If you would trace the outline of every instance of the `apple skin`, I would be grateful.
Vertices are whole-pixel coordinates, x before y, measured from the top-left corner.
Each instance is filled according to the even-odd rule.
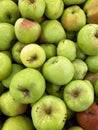
[[[78,4],[82,4],[87,0],[69,0],[71,1],[67,0],[63,0],[64,4],[67,5],[73,5]]]
[[[2,125],[2,130],[14,130],[12,129],[17,130],[34,130],[34,127],[31,119],[28,117],[24,115],[18,115],[20,116],[9,117],[5,120],[3,126]]]
[[[37,41],[40,35],[41,31],[41,27],[39,23],[35,21],[32,21],[28,19],[24,18],[20,17],[22,18],[17,19],[15,23],[15,34],[16,36],[19,41],[25,44],[27,44]]]
[[[24,114],[26,111],[28,107],[28,105],[26,104],[22,104],[14,100],[9,91],[7,91],[3,93],[0,97],[0,109],[3,114],[7,116],[16,116],[22,114]]]
[[[70,60],[63,56],[55,56],[50,58],[43,64],[42,69],[42,73],[45,78],[47,81],[56,85],[64,85],[71,81],[74,75],[74,68]]]
[[[12,24],[14,24],[16,20],[20,17],[20,14],[17,4],[11,0],[9,1],[4,0],[0,1],[0,22],[4,22]]]
[[[54,0],[56,1],[52,0],[45,0],[46,7],[45,10],[45,16],[50,19],[56,19],[60,18],[61,14],[62,15],[64,8],[64,4],[62,0]],[[54,9],[54,7],[55,7],[55,8]]]
[[[89,108],[82,112],[77,113],[79,112],[76,113],[76,117],[78,124],[86,130],[98,130],[98,107],[96,103],[93,103]]]
[[[97,37],[98,33],[98,25],[96,24],[87,24],[83,26],[82,29],[81,28],[77,35],[77,43],[80,49],[87,55],[98,55],[98,35]]]
[[[67,117],[67,109],[65,104],[64,101],[57,97],[50,95],[48,95],[43,97],[35,103],[32,107],[31,112],[33,123],[36,129],[39,130],[62,130],[63,127],[66,121]]]
[[[73,110],[71,111],[80,112],[86,110],[94,101],[94,90],[92,84],[89,84],[91,83],[84,80],[74,80],[70,82],[66,85],[65,85],[63,98],[69,109]]]
[[[78,126],[73,126],[69,128],[67,129],[69,130],[84,130],[82,127]]]
[[[4,51],[10,49],[16,40],[16,38],[14,30],[14,26],[12,24],[8,23],[0,23],[0,51]],[[2,47],[2,45],[3,45],[3,46]]]
[[[83,9],[81,9],[78,5],[75,5],[65,8],[65,10],[64,10],[62,15],[61,18],[61,23],[63,26],[65,30],[70,31],[79,31],[86,23],[86,16]]]
[[[21,14],[22,16],[22,17],[32,20],[36,21],[42,17],[45,11],[45,1],[43,0],[19,0],[18,2],[18,6]]]
[[[10,84],[9,89],[12,96],[15,100],[21,103],[26,104],[33,103],[35,102],[44,94],[45,90],[46,84],[45,80],[43,76],[38,70],[31,68],[26,68],[16,73],[13,77]]]

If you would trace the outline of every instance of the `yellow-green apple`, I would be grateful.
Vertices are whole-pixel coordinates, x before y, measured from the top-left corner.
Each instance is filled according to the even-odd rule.
[[[43,76],[38,70],[30,68],[26,68],[16,73],[13,77],[11,81],[9,89],[12,96],[15,100],[21,103],[26,104],[33,103],[35,102],[44,94],[46,85],[45,80]]]
[[[46,20],[44,21],[43,21],[41,25],[42,29],[42,31],[39,39],[41,43],[53,43],[58,44],[59,41],[65,38],[66,38],[66,33],[60,22],[57,20]]]
[[[18,19],[17,19],[15,23],[15,32],[17,39],[21,42],[25,44],[29,44],[29,43],[37,41],[40,35],[41,31],[41,27],[39,23],[35,21],[33,21],[22,17]]]
[[[0,1],[0,22],[6,22],[12,24],[14,24],[16,20],[20,17],[20,12],[18,6],[14,1],[10,0],[4,0]]]
[[[82,4],[87,0],[63,0],[65,5],[69,6],[78,4]]]
[[[47,18],[50,19],[56,19],[60,18],[61,14],[62,15],[64,8],[64,4],[62,0],[54,0],[56,1],[52,0],[45,0],[46,8],[45,9],[45,13],[44,13]],[[54,7],[55,7],[55,8],[54,9]]]
[[[86,23],[86,15],[83,9],[81,8],[79,7],[81,6],[75,5],[71,6],[70,6],[66,8],[65,9],[63,12],[62,16],[61,17],[61,22],[65,30],[70,31],[79,31]]]
[[[74,65],[74,71],[75,69],[74,74],[73,80],[74,78],[74,80],[78,79],[82,79],[80,80],[84,79],[84,78],[86,75],[88,71],[88,67],[86,63],[81,59],[74,59],[76,60],[72,61],[73,67]]]
[[[67,108],[63,100],[55,96],[49,95],[45,96],[44,96],[40,99],[32,106],[31,113],[32,118],[33,122],[34,125],[37,130],[62,130],[63,127],[66,121],[67,117]]]
[[[10,74],[12,70],[12,62],[10,58],[8,57],[10,56],[8,56],[2,52],[0,52],[0,81],[8,77]]]
[[[7,23],[3,22],[5,23],[0,23],[0,50],[2,51],[3,50],[7,50],[11,48],[14,43],[16,39],[15,33],[14,30],[14,26],[12,24],[5,22]]]
[[[27,67],[34,68],[38,68],[42,66],[46,59],[46,54],[43,48],[39,45],[35,43],[31,44],[29,44],[24,47],[23,48],[20,53],[20,58],[24,66],[25,65]]]
[[[71,61],[75,60],[76,56],[76,47],[74,41],[68,39],[64,39],[60,41],[57,46],[57,55],[59,56],[63,56],[67,58]]]
[[[19,116],[9,117],[4,121],[2,128],[2,130],[14,130],[12,129],[17,130],[34,130],[34,126],[31,119],[28,117],[24,115],[17,115]]]
[[[39,19],[44,15],[45,9],[45,1],[43,0],[19,0],[18,3],[19,10],[21,14],[21,16],[28,19],[33,20],[35,21]]]
[[[87,82],[84,80],[74,80],[70,82],[66,85],[65,84],[64,93],[64,97],[63,97],[66,104],[67,104],[68,108],[72,110],[72,111],[79,112],[86,110],[94,101],[94,91],[93,87],[91,83],[87,81]]]
[[[98,4],[98,0],[87,0],[83,6],[83,10],[85,11],[87,18],[87,23],[91,23],[98,24],[98,8],[97,10]]]
[[[76,119],[78,123],[83,129],[88,130],[98,130],[98,107],[96,103],[93,103],[89,108],[82,112],[77,112],[76,115]]]
[[[77,35],[77,43],[80,49],[87,55],[97,55],[98,53],[98,25],[96,24],[87,24],[83,26],[80,30]]]
[[[42,71],[43,75],[47,81],[56,85],[64,85],[71,81],[74,75],[74,68],[70,60],[67,58],[63,56],[55,56],[50,58],[43,64],[42,69]]]
[[[22,104],[13,99],[13,98],[10,93],[11,92],[7,91],[3,93],[2,94],[0,97],[0,109],[3,114],[7,116],[18,116],[16,115],[24,114],[26,111],[28,107],[28,105],[26,104]]]

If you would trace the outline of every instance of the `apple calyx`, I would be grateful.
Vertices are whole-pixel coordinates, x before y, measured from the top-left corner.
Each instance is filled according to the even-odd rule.
[[[37,56],[36,54],[32,56],[29,58],[31,59],[27,59],[28,62],[31,63],[39,58]]]
[[[19,86],[18,90],[22,92],[25,98],[26,97],[30,97],[30,94],[28,89],[24,88]]]

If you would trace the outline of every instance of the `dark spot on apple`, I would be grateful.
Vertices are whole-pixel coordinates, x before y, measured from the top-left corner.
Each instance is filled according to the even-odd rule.
[[[30,0],[31,3],[34,3],[36,1],[34,0]]]
[[[48,115],[50,115],[52,112],[52,107],[51,106],[49,107],[44,109],[44,112]]]
[[[30,63],[31,63],[39,58],[37,56],[36,54],[32,56],[31,55],[30,59],[26,60]]]
[[[20,86],[19,85],[18,90],[21,91],[23,93],[24,97],[30,97],[30,95],[29,90]]]
[[[8,18],[6,19],[11,19],[12,17],[10,13],[7,13],[6,17]]]
[[[98,31],[96,31],[97,32],[93,35],[97,38],[98,38]]]
[[[74,14],[75,12],[74,8],[71,13]]]
[[[67,118],[67,114],[65,112],[65,115],[63,121],[64,122],[65,122]]]
[[[76,90],[73,92],[73,95],[76,99],[79,95],[79,92],[80,91]]]

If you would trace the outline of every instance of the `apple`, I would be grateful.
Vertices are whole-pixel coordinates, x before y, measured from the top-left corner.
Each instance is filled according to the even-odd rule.
[[[78,126],[73,126],[69,128],[67,129],[69,130],[84,130],[82,127]]]
[[[3,22],[5,23],[0,23],[0,51],[4,51],[10,49],[14,43],[16,39],[15,33],[14,30],[14,26],[12,24],[8,23]]]
[[[71,6],[72,5],[78,4],[82,4],[87,0],[69,0],[71,1],[67,0],[63,0],[65,5]]]
[[[26,104],[33,103],[35,102],[44,94],[46,85],[45,80],[43,76],[38,70],[31,68],[26,68],[16,73],[13,77],[10,83],[9,89],[12,96],[15,100],[21,103]]]
[[[70,6],[66,8],[65,9],[63,12],[62,16],[61,17],[61,23],[63,26],[65,30],[70,31],[79,31],[86,23],[86,16],[84,11],[81,7],[80,9],[80,6],[76,5],[72,5],[74,6]]]
[[[35,21],[32,21],[28,19],[22,17],[18,19],[17,19],[15,23],[15,27],[14,25],[15,29],[15,34],[18,40],[23,43],[26,44],[27,44],[37,41],[40,35],[41,31],[41,27],[39,23]]]
[[[31,44],[29,44],[24,47],[21,51],[20,54],[20,58],[24,66],[25,65],[27,67],[34,68],[38,68],[42,66],[46,59],[46,54],[43,48],[39,45],[35,43]]]
[[[45,0],[46,8],[45,9],[45,13],[44,11],[45,16],[49,19],[56,19],[60,18],[63,12],[64,8],[64,2],[61,0],[54,0],[56,1],[52,0]]]
[[[98,24],[98,16],[97,18],[98,14],[98,9],[97,8],[98,4],[98,0],[90,0],[86,1],[83,7],[83,9],[85,12],[87,16],[87,23],[91,23]]]
[[[70,60],[63,56],[55,56],[50,58],[43,64],[42,69],[42,73],[45,78],[47,81],[56,85],[64,85],[71,81],[74,75],[74,68]]]
[[[64,92],[64,96],[63,98],[69,109],[73,110],[71,111],[80,112],[86,110],[94,101],[94,90],[92,84],[91,84],[87,82],[84,81],[86,80],[72,80],[74,81],[70,81],[66,86],[65,84]]]
[[[42,43],[44,44],[40,44],[40,45],[44,50],[46,54],[46,59],[49,59],[51,57],[56,56],[57,52],[57,49],[55,45],[54,44],[46,43]]]
[[[49,95],[43,97],[39,100],[32,106],[31,113],[32,118],[33,122],[34,125],[37,130],[62,130],[63,127],[66,121],[67,117],[67,109],[65,104],[63,100],[55,96]]]
[[[0,97],[0,110],[4,115],[9,116],[18,116],[16,115],[24,114],[26,111],[28,107],[28,105],[26,104],[22,104],[14,100],[9,91],[7,91],[3,93],[2,94]]]
[[[94,55],[92,56],[87,56],[87,59],[86,57],[85,61],[88,67],[89,72],[92,72],[97,73],[98,71],[98,55]]]
[[[98,107],[96,103],[93,103],[89,108],[82,112],[78,112],[76,113],[76,117],[78,124],[82,127],[84,128],[82,129],[89,130],[98,130]]]
[[[96,24],[87,24],[81,28],[77,35],[77,43],[80,49],[87,55],[97,55],[98,53],[98,25]]]
[[[57,55],[59,56],[63,56],[67,58],[71,61],[75,60],[76,56],[76,48],[75,44],[72,40],[66,39],[64,39],[60,41],[57,46]],[[70,54],[70,52],[71,52],[71,53]]]
[[[88,67],[86,63],[81,59],[77,59],[77,57],[73,62],[72,60],[73,67],[74,65],[74,70],[75,70],[73,79],[75,80],[78,79],[82,79],[80,80],[84,79],[84,78],[86,75],[88,71]]]
[[[16,20],[20,17],[20,12],[18,7],[16,3],[11,0],[9,1],[3,0],[1,1],[0,2],[0,22],[4,22],[12,24],[14,24]]]
[[[2,52],[0,52],[0,81],[8,77],[10,74],[12,70],[12,64],[11,60],[7,55]]]
[[[10,75],[6,78],[1,81],[4,86],[4,87],[9,88],[11,80],[15,74],[24,68],[23,66],[19,64],[13,63],[12,65],[12,69]]]
[[[4,122],[2,128],[2,130],[34,130],[34,127],[31,119],[28,117],[24,115],[18,115],[20,116],[8,117]]]
[[[44,14],[45,10],[45,1],[43,0],[19,0],[18,3],[19,10],[21,14],[21,18],[22,17],[32,20],[36,21],[41,18]]]
[[[42,22],[41,25],[42,30],[39,40],[41,43],[53,43],[54,44],[55,43],[57,45],[59,41],[65,38],[66,38],[66,33],[60,22],[57,20],[46,20]]]

